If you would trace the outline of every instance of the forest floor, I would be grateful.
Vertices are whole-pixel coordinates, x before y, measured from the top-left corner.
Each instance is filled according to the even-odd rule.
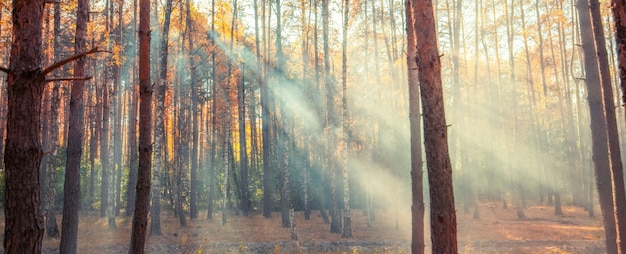
[[[213,220],[206,219],[206,210],[199,219],[191,220],[187,219],[187,227],[181,227],[177,219],[167,212],[161,218],[163,235],[147,237],[146,253],[410,253],[410,215],[408,211],[397,212],[393,209],[376,211],[376,221],[367,226],[367,218],[361,210],[352,210],[352,227],[354,238],[344,239],[338,234],[329,234],[329,225],[324,223],[317,210],[312,212],[311,220],[305,220],[301,212],[296,213],[297,232],[299,241],[291,241],[289,229],[280,227],[280,213],[275,213],[269,220],[256,213],[248,217],[238,216],[230,216],[225,226],[221,225],[220,213],[216,213]],[[580,208],[568,206],[563,207],[564,216],[553,216],[553,208],[545,206],[532,206],[525,210],[526,219],[517,219],[515,208],[503,209],[500,203],[485,203],[480,205],[481,219],[473,219],[472,214],[464,214],[462,210],[457,213],[459,253],[604,253],[604,235],[600,215],[590,219],[587,212]],[[118,216],[116,229],[108,229],[107,220],[99,217],[97,213],[82,213],[80,219],[78,241],[78,253],[128,253],[132,217]],[[44,237],[44,253],[58,253],[59,238]],[[427,228],[426,235],[427,254],[429,252],[430,238]]]

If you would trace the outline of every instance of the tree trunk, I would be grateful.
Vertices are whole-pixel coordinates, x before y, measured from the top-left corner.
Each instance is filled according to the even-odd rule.
[[[239,135],[239,144],[240,166],[240,173],[241,177],[240,190],[241,195],[240,200],[240,208],[244,216],[248,216],[249,209],[249,205],[248,176],[248,167],[247,146],[246,141],[245,106],[245,84],[242,74],[242,80],[238,84],[239,89],[238,96],[239,94],[238,109]]]
[[[41,249],[44,230],[44,223],[40,206],[39,171],[43,153],[41,145],[40,135],[41,121],[40,114],[45,82],[45,75],[42,71],[42,21],[44,5],[44,0],[23,1],[13,0],[12,6],[13,36],[7,82],[8,108],[6,132],[11,134],[6,137],[4,154],[5,172],[5,222],[4,249],[5,253],[40,253]]]
[[[609,157],[611,168],[612,180],[614,196],[615,222],[618,242],[617,246],[619,254],[626,251],[626,220],[623,216],[626,212],[626,191],[624,184],[623,164],[621,159],[621,155],[615,109],[613,90],[610,74],[604,33],[599,6],[598,0],[589,0],[593,31],[595,35],[596,46],[602,89],[603,93],[604,109],[607,127],[607,134],[609,150]]]
[[[212,99],[212,105],[211,109],[212,113],[211,120],[212,127],[211,128],[211,148],[210,157],[211,163],[209,167],[209,188],[208,201],[207,218],[212,220],[215,195],[215,171],[217,163],[216,162],[216,154],[217,134],[217,85],[215,81],[217,77],[216,72],[216,68],[212,68],[211,76],[213,81],[211,89]],[[211,11],[212,15],[211,27],[211,31],[215,33],[215,0],[212,0],[212,7]],[[216,61],[215,57],[216,55],[216,51],[211,52],[211,63],[215,66]],[[212,36],[211,43],[214,47],[216,44],[214,39]]]
[[[80,167],[83,148],[84,109],[83,94],[85,80],[74,80],[71,89],[70,109],[67,151],[66,167],[64,187],[64,198],[62,228],[62,232],[60,246],[60,253],[77,253],[78,215],[78,211],[80,200]],[[87,0],[79,0],[77,7],[77,16],[75,38],[75,53],[86,51],[86,38],[89,8],[89,4]],[[74,68],[74,77],[81,77],[85,75],[85,65],[86,59],[83,57],[76,60]]]
[[[433,253],[457,253],[456,219],[453,189],[452,184],[452,173],[447,144],[447,127],[445,119],[441,78],[440,56],[437,44],[435,25],[433,14],[432,1],[417,1],[413,10],[415,21],[414,29],[416,38],[420,38],[417,42],[417,63],[424,121],[424,127],[425,147],[427,162],[430,191],[431,207],[431,229],[432,249]]]
[[[273,210],[272,189],[272,183],[273,173],[271,167],[271,146],[270,119],[273,114],[270,110],[270,93],[266,79],[267,75],[261,75],[265,77],[258,78],[260,79],[261,104],[262,110],[262,124],[261,129],[262,133],[263,159],[263,216],[266,218],[271,218],[272,208]],[[265,22],[263,16],[263,30],[265,34]],[[265,12],[264,6],[262,3],[263,13]]]
[[[154,164],[151,187],[151,201],[150,214],[151,220],[150,235],[161,235],[160,215],[161,207],[161,183],[162,173],[166,163],[165,157],[165,153],[167,153],[165,137],[165,102],[168,80],[167,80],[169,29],[172,6],[172,0],[167,0],[164,12],[164,18],[163,31],[161,41],[159,75],[156,98],[156,115],[154,133]],[[141,27],[142,18],[140,16],[140,27]],[[140,14],[141,16],[141,6],[140,8]],[[140,32],[140,40],[142,35]]]
[[[186,33],[188,37],[188,51],[191,79],[190,85],[191,87],[191,111],[192,123],[192,136],[193,140],[192,144],[190,176],[191,177],[190,190],[190,218],[194,219],[198,217],[197,200],[198,170],[199,150],[199,114],[201,110],[198,105],[198,96],[199,96],[197,80],[196,63],[195,58],[193,54],[194,50],[194,41],[192,31],[194,31],[193,26],[193,22],[191,16],[191,1],[187,1],[186,6]]]
[[[334,82],[330,71],[329,26],[329,0],[322,0],[322,18],[323,32],[324,70],[324,82],[326,97],[326,134],[328,135],[326,147],[326,160],[325,165],[327,173],[330,177],[330,206],[331,224],[330,233],[340,233],[342,232],[338,208],[336,185],[336,169],[334,160],[336,151],[334,141],[336,138],[334,134],[336,126],[334,113],[334,98],[333,94],[334,90]]]
[[[133,85],[129,88],[130,96],[130,104],[128,116],[128,124],[129,128],[128,137],[128,156],[129,160],[128,167],[129,168],[127,190],[127,203],[126,216],[134,215],[136,199],[136,189],[138,169],[137,166],[138,155],[137,146],[137,119],[138,101],[139,97],[137,87]],[[138,80],[137,69],[137,57],[133,57],[133,67],[132,71],[133,75],[132,80],[132,84],[136,84]],[[133,0],[133,28],[137,29],[137,7],[138,0]],[[133,33],[133,42],[137,43],[137,33]],[[137,56],[138,54],[137,48],[133,50],[133,55]]]
[[[45,185],[46,192],[44,203],[45,214],[46,231],[48,236],[55,237],[59,237],[59,231],[56,220],[56,213],[54,207],[56,196],[56,170],[58,163],[58,136],[59,138],[58,112],[60,104],[60,82],[54,82],[52,89],[50,111],[49,115],[50,121],[50,137],[49,135],[50,145],[48,149],[53,149],[52,153],[48,155],[52,159],[47,161],[46,170],[46,174]],[[60,20],[61,15],[59,3],[55,3],[54,10],[54,61],[56,62],[60,60],[61,43],[60,34],[61,29]]]
[[[115,187],[112,191],[116,197],[113,199],[114,209],[114,214],[117,216],[120,212],[121,194],[122,146],[121,121],[122,111],[122,96],[120,86],[120,67],[122,63],[121,56],[123,53],[124,55],[122,42],[123,10],[123,1],[117,1],[117,24],[116,29],[113,34],[115,48],[119,48],[113,53],[117,54],[114,58],[113,67],[113,71],[114,85],[112,98],[113,120],[113,150],[113,171],[112,179],[115,179],[113,183]]]
[[[616,42],[618,63],[619,71],[619,76],[622,93],[621,97],[621,101],[626,105],[626,4],[624,1],[616,0],[611,0],[611,8],[613,16],[614,26],[615,33],[614,34]]]
[[[605,231],[605,237],[607,253],[618,253],[613,197],[613,189],[612,187],[607,135],[607,128],[605,114],[603,106],[603,98],[598,66],[597,54],[590,16],[589,2],[586,0],[578,0],[577,4],[583,50],[584,51],[585,83],[587,87],[589,108],[591,124],[592,150],[596,181]]]
[[[349,0],[344,0],[343,26],[342,59],[342,127],[342,141],[341,152],[343,187],[343,225],[342,238],[352,238],[350,200],[349,175],[348,168],[348,151],[350,139],[349,130],[348,104],[347,95],[347,49],[348,35],[349,7]]]
[[[407,63],[409,102],[409,112],[411,143],[411,158],[412,202],[411,210],[412,222],[412,239],[411,250],[413,254],[423,254],[425,246],[424,233],[424,220],[425,208],[423,194],[423,168],[421,126],[420,98],[416,57],[415,19],[413,15],[417,0],[405,0],[405,6],[407,42]]]
[[[140,98],[139,143],[139,157],[138,176],[136,190],[137,195],[133,219],[131,240],[129,253],[136,254],[143,253],[145,244],[149,206],[152,146],[151,128],[152,114],[152,92],[150,78],[150,0],[140,0],[139,49],[139,78]]]

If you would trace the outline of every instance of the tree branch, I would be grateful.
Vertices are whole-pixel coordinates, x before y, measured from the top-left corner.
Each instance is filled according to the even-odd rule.
[[[10,71],[8,68],[0,66],[0,71],[1,71],[8,74]]]
[[[55,78],[46,78],[46,82],[64,81],[82,80],[88,80],[92,79],[92,76],[87,76],[83,77],[73,77]]]
[[[76,54],[73,55],[69,57],[59,61],[47,67],[43,70],[43,74],[45,75],[64,65],[80,58],[88,55],[100,52],[105,52],[112,53],[109,51],[105,50],[101,50],[97,47],[94,48],[88,51]]]

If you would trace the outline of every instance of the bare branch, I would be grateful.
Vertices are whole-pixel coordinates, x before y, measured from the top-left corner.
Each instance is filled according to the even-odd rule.
[[[48,78],[44,81],[48,82],[63,81],[83,80],[89,80],[93,78],[92,76],[87,76],[85,77],[73,77],[55,78]]]
[[[106,52],[111,53],[110,51],[104,50],[100,50],[98,49],[100,48],[96,47],[88,51],[76,54],[57,62],[47,67],[43,70],[43,74],[45,75],[66,64],[88,55],[100,52]]]
[[[10,71],[8,68],[0,66],[0,71],[1,71],[8,74]]]

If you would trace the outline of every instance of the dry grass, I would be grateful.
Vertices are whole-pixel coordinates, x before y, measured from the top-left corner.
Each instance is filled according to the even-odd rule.
[[[554,216],[552,208],[544,206],[533,206],[525,210],[527,218],[521,220],[517,219],[514,207],[504,211],[499,204],[481,204],[481,219],[477,220],[473,219],[471,214],[458,213],[458,236],[460,251],[464,253],[591,253],[595,250],[602,250],[604,234],[600,218],[589,218],[587,212],[577,207],[564,207],[564,216]],[[248,248],[249,243],[270,243],[276,245],[271,248],[272,252],[306,252],[301,245],[332,243],[346,241],[341,235],[329,233],[329,225],[325,224],[317,211],[313,211],[311,220],[304,220],[301,212],[296,213],[297,229],[299,239],[298,243],[290,242],[290,230],[280,227],[280,214],[276,213],[269,219],[265,219],[257,213],[249,217],[231,216],[223,227],[217,213],[212,221],[205,218],[187,220],[187,227],[180,227],[177,219],[165,212],[162,217],[163,236],[149,236],[147,243],[149,253],[221,253],[224,245],[229,245],[232,253],[256,253]],[[410,237],[410,215],[408,210],[398,212],[398,229],[396,229],[396,211],[391,209],[384,211],[377,211],[377,220],[368,227],[366,218],[361,210],[353,211],[353,234],[352,245],[356,242],[383,242],[399,245],[396,249],[379,248],[368,252],[385,253],[408,252]],[[110,253],[124,253],[129,243],[132,217],[117,217],[117,229],[108,229],[107,220],[94,214],[81,214],[79,229],[79,253],[105,252]],[[44,237],[44,248],[52,252],[58,247],[59,239]],[[286,242],[294,243],[295,248],[285,248],[277,245]],[[360,251],[355,248],[351,252],[363,253],[369,251]]]

